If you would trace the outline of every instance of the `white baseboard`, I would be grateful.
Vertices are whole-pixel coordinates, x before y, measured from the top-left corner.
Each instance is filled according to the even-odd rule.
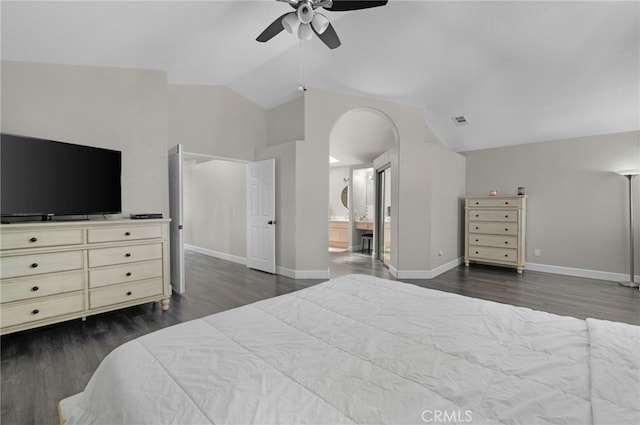
[[[625,274],[585,269],[567,267],[533,263],[526,263],[525,267],[525,271],[528,270],[579,277],[617,282],[629,280],[629,274]],[[636,282],[640,281],[640,275],[635,275],[634,281]]]
[[[435,268],[430,270],[396,270],[396,275],[393,276],[397,279],[432,279],[443,273],[456,267],[462,263],[462,257],[459,257]]]
[[[276,274],[296,279],[329,279],[329,270],[295,270],[280,266],[276,266]],[[184,244],[185,249],[189,250],[213,257],[225,260],[244,265],[246,265],[246,258],[192,245],[188,244]]]
[[[328,270],[296,270],[287,268],[280,266],[276,266],[276,274],[282,275],[288,277],[295,279],[329,279],[330,275]]]
[[[246,258],[230,254],[209,249],[188,244],[184,244],[185,249],[200,253],[209,256],[221,259],[240,264],[246,265]]]

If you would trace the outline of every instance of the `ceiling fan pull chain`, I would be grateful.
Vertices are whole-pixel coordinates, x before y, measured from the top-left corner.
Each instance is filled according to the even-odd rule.
[[[307,68],[306,63],[306,46],[307,40],[299,40],[300,61],[299,78],[299,82],[298,91],[306,91]]]

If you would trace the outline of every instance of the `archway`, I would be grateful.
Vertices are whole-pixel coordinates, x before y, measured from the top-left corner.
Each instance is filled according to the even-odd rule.
[[[378,109],[367,107],[358,107],[343,113],[335,122],[330,133],[330,155],[333,161],[330,165],[329,198],[329,248],[356,251],[366,248],[366,252],[378,257],[377,247],[390,247],[389,241],[384,242],[383,237],[390,238],[390,215],[382,214],[376,204],[379,192],[377,187],[376,170],[373,165],[374,160],[398,145],[398,129],[390,117]],[[340,196],[345,187],[348,187],[348,202],[346,207],[340,203]],[[368,234],[373,235],[373,242],[364,236]],[[391,164],[383,164],[388,168]]]

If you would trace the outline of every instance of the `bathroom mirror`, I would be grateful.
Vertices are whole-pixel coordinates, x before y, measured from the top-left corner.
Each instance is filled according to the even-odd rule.
[[[348,205],[348,186],[349,185],[345,186],[341,193],[341,201],[345,208],[349,208]]]

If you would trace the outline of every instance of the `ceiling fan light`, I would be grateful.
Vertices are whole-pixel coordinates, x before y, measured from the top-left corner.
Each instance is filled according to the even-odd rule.
[[[298,6],[297,11],[297,15],[300,22],[304,24],[309,24],[312,20],[314,16],[314,11],[312,6],[308,3],[303,3]]]
[[[311,23],[313,27],[318,34],[322,34],[327,29],[329,25],[329,21],[324,15],[316,12]]]
[[[288,14],[282,19],[282,25],[287,32],[290,33],[294,33],[297,29],[298,31],[299,20],[296,13],[292,12]]]
[[[298,31],[298,38],[301,40],[311,40],[313,33],[312,29],[310,25],[311,24],[300,24]]]

